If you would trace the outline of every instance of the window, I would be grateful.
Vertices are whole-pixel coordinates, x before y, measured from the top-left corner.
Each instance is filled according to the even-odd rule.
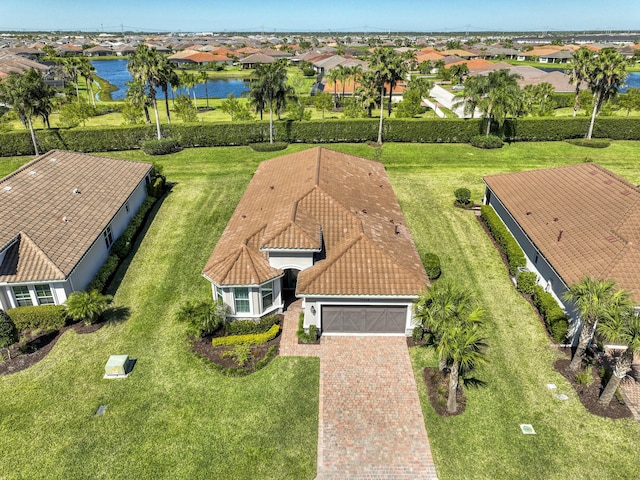
[[[221,287],[216,285],[215,287],[216,297],[217,300],[223,300],[223,292]]]
[[[50,287],[47,283],[42,285],[35,285],[35,290],[39,305],[46,305],[55,304],[54,298]]]
[[[263,311],[272,306],[273,304],[273,282],[270,282],[261,287],[262,307]]]
[[[112,234],[111,225],[108,225],[105,230],[104,229],[103,235],[107,249],[109,249],[113,243],[113,238]]]
[[[245,287],[244,287],[234,289],[235,297],[235,313],[249,313],[250,311],[249,289]]]
[[[33,304],[29,290],[27,286],[13,286],[12,289],[18,306],[32,306]]]

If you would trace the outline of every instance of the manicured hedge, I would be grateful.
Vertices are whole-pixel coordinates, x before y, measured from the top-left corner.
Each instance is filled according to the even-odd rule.
[[[181,150],[180,143],[177,139],[171,138],[164,138],[160,139],[147,140],[142,143],[142,150],[148,155],[164,155],[173,153],[177,152]]]
[[[278,324],[274,324],[268,331],[264,333],[243,335],[237,335],[218,337],[212,339],[212,346],[216,346],[251,345],[261,345],[271,340],[277,336],[280,330],[280,326]]]
[[[567,315],[562,310],[553,296],[549,293],[545,292],[543,288],[536,285],[533,289],[533,301],[544,320],[547,329],[552,338],[559,343],[564,342],[567,336],[569,324]]]
[[[424,257],[424,266],[429,279],[430,280],[434,280],[440,277],[441,273],[441,262],[439,257],[435,254],[431,253],[427,253]]]
[[[517,271],[518,267],[524,267],[526,264],[526,260],[522,250],[512,235],[491,206],[484,204],[481,208],[481,217],[487,226],[492,235],[501,248],[507,259],[509,266],[509,273],[514,276]]]
[[[37,130],[36,134],[41,151],[59,149],[83,152],[98,152],[137,149],[146,141],[156,138],[155,125],[132,125],[113,127],[84,127]],[[274,125],[275,140],[280,142],[295,143],[365,142],[377,140],[378,118],[340,119],[304,121],[277,121]],[[268,142],[269,136],[269,123],[265,121],[184,124],[166,124],[161,126],[162,136],[176,139],[181,147],[229,146]],[[473,137],[484,133],[485,123],[482,119],[385,119],[383,125],[383,140],[388,142],[453,143],[469,143]],[[500,132],[495,121],[492,131],[510,141],[555,141],[584,137],[588,131],[589,117],[545,117],[536,118],[508,119]],[[615,140],[640,140],[640,120],[636,118],[614,117],[601,117],[596,120],[593,134],[594,138],[609,138]],[[34,151],[28,130],[19,130],[0,134],[0,156],[32,155]]]
[[[303,343],[315,343],[318,339],[318,331],[316,325],[310,325],[307,333],[304,329],[304,314],[302,311],[299,316],[298,327],[296,334],[297,338]]]
[[[518,273],[517,280],[517,290],[522,293],[529,294],[533,294],[533,290],[537,280],[537,274],[534,272],[522,271]]]
[[[28,329],[35,330],[44,330],[46,331],[59,329],[65,326],[67,318],[64,305],[42,305],[40,306],[25,306],[9,309],[7,313],[14,323],[17,329],[21,331]]]
[[[273,327],[273,325],[281,323],[279,317],[275,315],[272,315],[262,318],[258,321],[250,320],[236,320],[225,323],[225,335],[243,335],[263,333],[266,332]]]

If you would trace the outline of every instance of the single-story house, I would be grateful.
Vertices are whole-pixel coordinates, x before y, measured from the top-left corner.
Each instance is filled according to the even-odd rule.
[[[108,256],[111,245],[125,229],[147,196],[146,185],[150,180],[151,164],[89,155],[65,151],[52,151],[41,156],[0,180],[0,202],[3,212],[0,216],[0,307],[4,310],[18,306],[50,304],[63,304],[71,292],[86,288]]]
[[[201,274],[212,283],[213,296],[230,306],[232,318],[257,318],[280,311],[294,299],[302,299],[305,329],[314,324],[325,334],[410,334],[413,327],[413,304],[430,283],[382,163],[323,148],[315,148],[261,162]]]
[[[256,65],[263,64],[268,64],[273,63],[277,61],[277,59],[271,56],[265,54],[259,53],[254,53],[244,58],[240,59],[239,63],[241,64],[242,68],[247,69],[255,68]]]
[[[574,321],[572,333],[578,333],[579,324],[576,314],[563,298],[564,291],[586,276],[615,280],[618,287],[630,291],[636,304],[640,303],[640,188],[594,163],[583,163],[574,165],[531,171],[501,174],[484,177],[486,187],[484,203],[492,206],[524,251],[527,261],[526,268],[538,274],[538,284],[554,295]]]
[[[98,45],[87,49],[83,51],[84,56],[92,57],[107,56],[114,55],[114,51],[109,47]]]

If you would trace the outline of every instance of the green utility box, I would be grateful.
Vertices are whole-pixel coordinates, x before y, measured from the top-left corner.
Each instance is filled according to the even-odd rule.
[[[105,378],[119,378],[126,377],[128,373],[129,369],[129,359],[128,355],[111,355],[105,366]]]

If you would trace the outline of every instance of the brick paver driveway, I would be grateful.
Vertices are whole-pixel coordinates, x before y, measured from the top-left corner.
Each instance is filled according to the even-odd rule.
[[[337,479],[435,479],[436,475],[408,351],[405,337],[378,336],[358,337],[324,336],[321,343],[320,396],[318,454],[318,480]]]

